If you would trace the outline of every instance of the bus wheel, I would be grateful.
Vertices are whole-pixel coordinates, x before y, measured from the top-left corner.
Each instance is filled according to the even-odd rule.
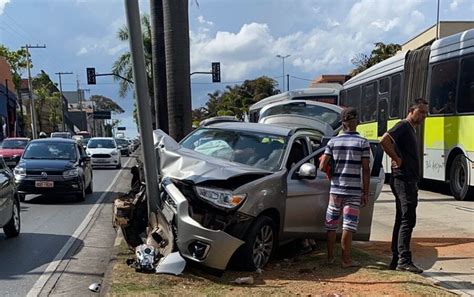
[[[464,155],[460,154],[455,157],[451,166],[450,173],[450,186],[451,192],[456,200],[472,200],[474,197],[474,187],[469,186],[468,176],[468,172],[469,168],[468,163]]]

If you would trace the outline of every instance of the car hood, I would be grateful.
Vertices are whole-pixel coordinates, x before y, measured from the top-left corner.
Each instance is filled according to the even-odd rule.
[[[251,175],[257,178],[272,174],[272,172],[265,170],[204,155],[189,149],[184,148],[167,134],[160,130],[154,130],[154,141],[155,147],[158,153],[158,162],[160,174],[171,178],[190,181],[196,184],[211,180],[226,180],[230,178],[247,175]]]
[[[52,170],[65,170],[74,168],[75,161],[63,160],[51,160],[45,159],[41,160],[29,159],[21,159],[20,164],[19,162],[18,167],[23,167],[27,169],[28,170],[36,169],[40,169],[45,171]]]
[[[14,155],[21,156],[23,154],[24,150],[25,149],[0,149],[0,155],[4,157],[12,157]]]
[[[326,136],[330,137],[335,135],[334,129],[327,123],[323,121],[318,119],[300,115],[286,114],[280,115],[273,115],[269,116],[259,119],[259,123],[277,125],[286,127],[291,128],[295,128],[312,129],[318,131],[322,136]]]
[[[117,149],[101,148],[87,148],[87,152],[88,151],[92,154],[109,154],[113,152],[113,151],[117,151]]]

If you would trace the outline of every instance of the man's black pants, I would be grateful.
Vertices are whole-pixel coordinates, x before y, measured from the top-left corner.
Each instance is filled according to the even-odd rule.
[[[392,243],[391,247],[394,259],[399,259],[397,264],[402,264],[411,263],[412,259],[412,255],[410,249],[410,243],[413,229],[416,223],[416,209],[418,202],[418,188],[416,179],[408,180],[403,180],[393,176],[390,181],[390,185],[396,200],[396,214],[392,237]]]

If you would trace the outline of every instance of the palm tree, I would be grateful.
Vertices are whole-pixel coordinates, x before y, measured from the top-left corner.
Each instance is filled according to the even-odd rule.
[[[142,33],[144,48],[145,64],[148,83],[148,87],[150,98],[154,98],[153,82],[152,59],[151,27],[150,19],[150,15],[143,15],[141,19],[142,27]],[[128,51],[119,56],[117,60],[113,63],[112,72],[133,81],[133,73],[131,57],[131,53]],[[129,82],[118,77],[114,77],[114,81],[119,81],[120,86],[119,91],[119,97],[125,97],[128,91],[132,90],[132,84]],[[125,25],[119,29],[117,33],[117,38],[121,41],[128,42],[129,38],[129,33],[128,29]],[[152,114],[153,122],[155,122],[155,105],[153,100],[151,100],[150,105]]]
[[[190,74],[190,57],[189,34],[188,7],[188,0],[163,0],[163,12],[166,61],[168,113],[169,119],[169,135],[179,141],[191,130],[191,120],[192,116],[191,105]]]
[[[150,0],[151,28],[152,51],[153,61],[152,67],[153,71],[154,99],[154,103],[156,107],[155,120],[157,124],[157,128],[159,128],[168,134],[168,110],[167,103],[166,68],[164,36],[163,8],[163,4],[162,0]]]

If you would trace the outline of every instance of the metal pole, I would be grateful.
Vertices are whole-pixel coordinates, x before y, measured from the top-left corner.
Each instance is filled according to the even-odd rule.
[[[437,13],[436,30],[436,40],[440,38],[439,25],[440,19],[439,21],[440,17],[440,0],[438,0],[437,3]]]
[[[137,102],[137,107],[142,147],[141,145],[143,155],[148,208],[148,217],[150,217],[150,213],[157,211],[161,205],[158,193],[158,174],[156,157],[154,151],[152,124],[151,113],[149,107],[149,97],[145,67],[144,53],[143,44],[138,1],[136,0],[125,0],[125,8],[127,20],[127,24],[129,29],[129,38],[132,61],[134,79],[135,95]]]
[[[283,93],[285,90],[285,59],[291,56],[289,55],[283,56],[278,54],[278,55],[275,56],[282,59],[283,70],[282,81],[283,82],[282,89]]]
[[[36,139],[37,137],[36,122],[36,111],[34,107],[34,102],[32,86],[31,71],[29,48],[46,48],[46,46],[45,45],[41,46],[37,45],[36,46],[28,45],[28,44],[21,48],[25,48],[26,50],[27,69],[28,71],[28,83],[29,93],[30,105],[31,117],[32,135],[32,139]]]
[[[290,75],[288,73],[287,75],[287,91],[289,91],[289,79]]]
[[[66,74],[73,74],[73,72],[59,72],[54,74],[59,75],[59,79],[60,95],[61,107],[62,125],[62,131],[65,132],[66,130],[65,119],[65,115],[64,110],[65,112],[64,102],[63,98],[62,85],[61,75]],[[67,106],[66,107],[67,109]]]

